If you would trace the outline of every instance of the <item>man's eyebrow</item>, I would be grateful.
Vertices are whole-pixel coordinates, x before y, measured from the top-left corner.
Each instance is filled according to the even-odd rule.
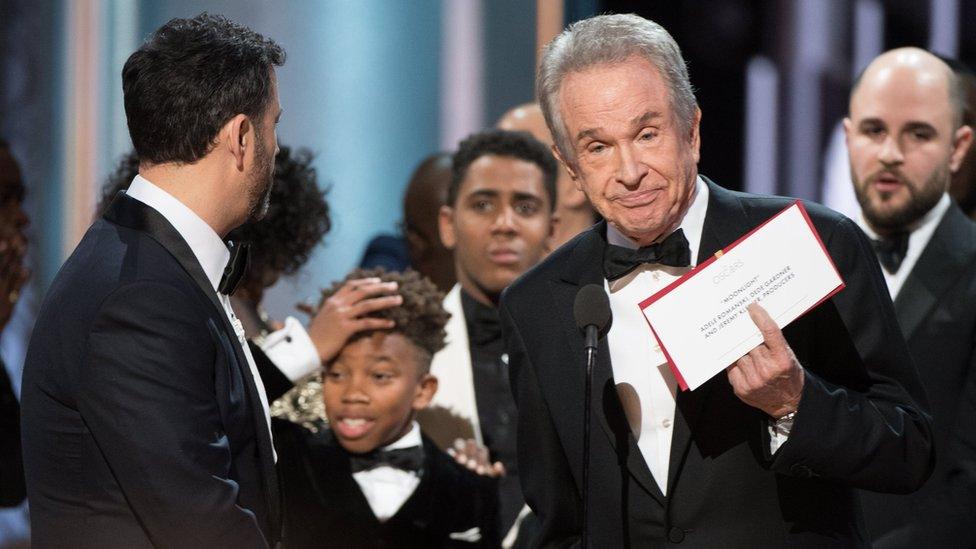
[[[577,141],[581,140],[586,137],[594,137],[599,131],[599,129],[592,128],[590,129],[586,129],[582,130],[577,134],[576,139]]]
[[[859,121],[858,124],[859,127],[869,125],[878,125],[885,126],[884,122],[880,118],[874,117],[868,117],[870,118],[865,118]]]
[[[470,197],[474,196],[481,197],[496,197],[500,194],[497,190],[486,188],[480,188],[474,190],[467,195]]]
[[[927,122],[921,121],[911,121],[905,124],[905,130],[926,130],[936,132],[936,128],[931,124]]]
[[[664,116],[659,111],[649,111],[635,118],[631,122],[631,126],[642,126],[655,119]],[[589,128],[580,131],[576,136],[577,141],[587,137],[594,137],[599,133],[600,129],[598,128]]]
[[[633,127],[634,126],[642,126],[651,121],[657,118],[661,118],[662,114],[657,111],[648,111],[642,115],[633,119],[631,123]]]
[[[541,202],[542,198],[535,194],[525,192],[515,191],[513,194],[513,199],[516,201],[528,200]]]

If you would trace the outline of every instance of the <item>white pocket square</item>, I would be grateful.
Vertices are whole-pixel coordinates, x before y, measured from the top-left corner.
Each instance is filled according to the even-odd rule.
[[[462,532],[449,533],[449,539],[468,542],[477,542],[481,540],[480,527],[474,527],[470,529]]]

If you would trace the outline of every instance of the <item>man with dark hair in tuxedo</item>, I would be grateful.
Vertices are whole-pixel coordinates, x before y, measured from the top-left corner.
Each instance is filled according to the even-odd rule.
[[[860,226],[872,239],[897,316],[928,397],[932,411],[936,466],[932,476],[917,493],[901,496],[864,492],[861,496],[866,522],[875,547],[976,547],[972,518],[976,516],[976,226],[947,194],[953,174],[960,168],[973,142],[973,129],[964,122],[965,92],[958,75],[937,56],[917,48],[899,48],[880,55],[865,70],[852,89],[849,116],[844,122],[855,193],[861,206]]]
[[[23,387],[24,456],[34,544],[39,547],[268,547],[280,538],[280,499],[265,389],[229,300],[246,264],[246,247],[235,246],[232,253],[222,239],[235,227],[265,214],[270,196],[277,143],[275,126],[281,114],[275,67],[284,64],[285,52],[274,42],[221,16],[202,14],[191,19],[173,19],[161,27],[124,63],[122,78],[125,109],[132,143],[140,160],[139,175],[90,228],[54,280],[39,313],[26,362]]]
[[[925,410],[924,394],[898,326],[868,241],[852,221],[812,203],[806,209],[847,287],[783,329],[755,303],[748,310],[765,341],[696,390],[681,392],[637,304],[792,203],[790,199],[749,195],[726,190],[698,174],[701,116],[678,45],[663,27],[635,15],[607,15],[576,22],[546,46],[537,76],[537,93],[555,142],[554,151],[604,220],[566,244],[510,286],[502,296],[500,310],[518,413],[519,465],[524,495],[541,523],[538,546],[661,547],[674,543],[695,547],[855,546],[867,543],[854,488],[904,493],[917,489],[930,474],[932,463],[931,424]],[[593,283],[607,289],[614,322],[599,347],[593,378],[590,454],[583,456],[585,364],[584,339],[574,322],[573,303],[579,289]],[[589,462],[588,485],[582,485],[584,458]]]
[[[487,447],[493,462],[502,462],[508,473],[500,481],[500,515],[503,534],[510,531],[524,507],[515,460],[517,415],[508,382],[508,366],[500,331],[497,302],[502,290],[549,252],[554,229],[554,205],[556,201],[557,163],[545,146],[526,132],[490,130],[471,135],[461,142],[452,160],[452,176],[445,205],[440,209],[440,236],[445,246],[453,251],[458,284],[445,296],[444,307],[452,316],[447,325],[447,345],[434,356],[430,372],[439,379],[441,389],[435,394],[430,406],[417,416],[423,429],[444,450],[466,439]]]

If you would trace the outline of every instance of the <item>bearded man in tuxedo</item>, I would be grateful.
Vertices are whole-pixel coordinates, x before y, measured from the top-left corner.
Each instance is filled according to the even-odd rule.
[[[694,391],[677,392],[675,377],[653,350],[654,340],[637,304],[793,202],[789,199],[731,192],[698,174],[700,116],[678,45],[660,25],[631,14],[594,17],[571,26],[546,47],[537,76],[537,96],[555,140],[554,151],[604,220],[567,243],[509,287],[502,296],[500,310],[518,415],[518,461],[525,498],[541,521],[538,546],[563,546],[581,542],[594,547],[661,547],[674,542],[696,547],[854,546],[867,544],[855,487],[888,492],[912,492],[925,481],[932,468],[931,427],[922,390],[868,241],[852,221],[813,203],[805,206],[847,287],[782,330],[758,305],[749,307],[765,342]],[[574,296],[586,284],[598,284],[608,290],[614,323],[600,345],[594,371],[588,487],[583,485],[584,339],[573,321]],[[666,253],[649,262],[633,249],[655,245]],[[582,495],[589,492],[586,540]]]
[[[246,247],[234,245],[233,258],[223,238],[234,228],[266,213],[277,149],[276,125],[281,113],[274,67],[283,64],[285,53],[275,42],[222,17],[203,14],[191,19],[173,19],[160,28],[125,63],[122,74],[125,109],[133,145],[140,160],[139,175],[92,226],[56,276],[40,310],[26,361],[22,392],[24,459],[33,535],[36,547],[266,547],[275,544],[280,530],[279,495],[265,388],[228,297],[245,268]]]

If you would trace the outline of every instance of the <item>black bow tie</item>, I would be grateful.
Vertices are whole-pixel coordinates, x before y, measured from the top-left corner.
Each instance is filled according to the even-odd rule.
[[[688,241],[684,235],[683,230],[679,228],[662,241],[638,249],[634,249],[608,244],[605,250],[603,260],[604,273],[608,281],[613,281],[626,275],[642,264],[653,263],[677,267],[686,267],[690,265],[691,254]]]
[[[407,471],[419,472],[423,466],[425,456],[422,446],[417,445],[411,447],[389,450],[378,449],[364,454],[350,454],[350,467],[352,473],[367,471],[380,466],[387,466]]]
[[[897,272],[904,259],[907,252],[910,233],[906,232],[900,232],[876,240],[872,238],[872,244],[879,261],[886,271],[891,274]]]
[[[249,259],[249,245],[245,243],[232,244],[231,245],[231,256],[225,268],[220,282],[218,286],[218,291],[223,294],[228,295],[232,295],[248,269]]]

